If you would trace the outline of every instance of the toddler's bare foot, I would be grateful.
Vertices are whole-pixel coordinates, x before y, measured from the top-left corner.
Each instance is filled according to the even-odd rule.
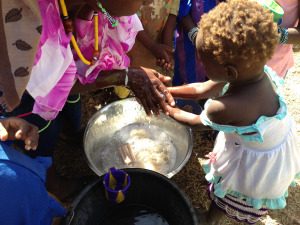
[[[199,224],[200,225],[221,225],[218,222],[210,221],[208,217],[208,211],[201,210],[199,209],[195,209],[196,214]]]

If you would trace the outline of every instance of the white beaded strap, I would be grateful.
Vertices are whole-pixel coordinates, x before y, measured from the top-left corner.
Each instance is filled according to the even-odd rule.
[[[198,33],[199,29],[198,27],[196,27],[192,28],[188,33],[188,36],[190,40],[193,44],[194,46],[195,44],[195,39]]]
[[[128,82],[128,73],[129,69],[127,68],[125,68],[125,74],[126,72],[125,81],[125,86],[127,86]]]

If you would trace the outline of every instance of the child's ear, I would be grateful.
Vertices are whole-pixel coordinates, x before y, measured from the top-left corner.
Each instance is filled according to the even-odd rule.
[[[230,65],[226,65],[228,66],[225,66],[225,74],[228,81],[232,81],[236,80],[238,76],[238,72],[235,66]]]

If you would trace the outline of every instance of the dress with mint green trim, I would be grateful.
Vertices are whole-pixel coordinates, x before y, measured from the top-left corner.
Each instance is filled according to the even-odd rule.
[[[283,82],[271,68],[265,66],[266,73],[270,76],[277,87],[277,92],[280,104],[280,106],[275,116],[271,117],[261,116],[256,123],[250,126],[239,127],[215,124],[208,119],[206,112],[211,99],[206,102],[205,108],[200,117],[203,124],[211,127],[216,130],[220,131],[216,140],[213,151],[216,155],[215,160],[208,160],[203,166],[206,173],[206,179],[210,182],[215,183],[214,187],[215,189],[214,193],[217,197],[222,198],[227,194],[232,195],[240,199],[246,199],[247,204],[254,207],[256,209],[260,209],[263,205],[270,209],[277,209],[284,208],[286,204],[285,198],[288,194],[288,189],[290,185],[295,186],[294,180],[300,177],[300,151],[297,142],[297,135],[294,121],[287,109],[285,102],[280,90]],[[249,135],[244,133],[254,133]]]

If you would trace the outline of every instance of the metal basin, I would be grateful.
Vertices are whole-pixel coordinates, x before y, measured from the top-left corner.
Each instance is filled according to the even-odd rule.
[[[152,116],[147,116],[142,106],[133,98],[127,98],[127,99],[116,101],[104,107],[95,114],[89,121],[84,134],[84,153],[87,161],[91,169],[100,176],[108,172],[108,168],[115,167],[116,169],[129,168],[142,168],[152,170],[162,174],[169,178],[176,174],[187,162],[191,154],[193,146],[193,139],[191,130],[180,124],[171,118],[167,117],[162,114],[158,117]],[[124,163],[118,148],[128,143],[131,146],[135,161],[129,164]]]

